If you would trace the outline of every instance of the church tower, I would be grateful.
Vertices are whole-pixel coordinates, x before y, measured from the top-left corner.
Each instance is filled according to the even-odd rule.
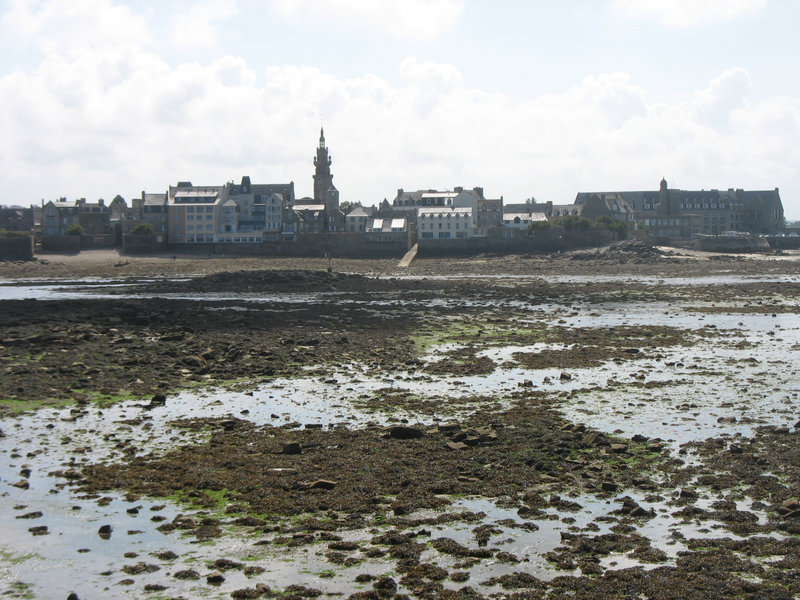
[[[330,167],[332,161],[329,155],[327,146],[325,144],[324,131],[321,127],[319,143],[314,160],[315,169],[314,180],[314,200],[316,204],[324,204],[326,216],[325,231],[337,231],[339,224],[338,214],[339,204],[339,193],[332,182],[333,177]]]
[[[333,176],[332,177],[330,166],[332,162],[325,144],[324,131],[321,127],[319,143],[314,161],[315,168],[314,181],[314,199],[317,204],[327,204],[326,199],[327,192],[331,189],[335,189],[332,182]]]
[[[676,194],[673,190],[669,190],[667,180],[662,177],[659,189],[659,203],[658,210],[659,214],[665,214],[669,215],[674,214],[674,198]]]

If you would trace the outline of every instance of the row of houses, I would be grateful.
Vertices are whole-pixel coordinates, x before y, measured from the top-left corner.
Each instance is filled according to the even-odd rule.
[[[80,225],[86,235],[119,238],[141,223],[149,223],[158,244],[171,245],[221,243],[238,244],[297,243],[319,234],[358,236],[370,242],[404,242],[410,244],[418,240],[466,240],[491,237],[522,237],[534,224],[563,217],[609,218],[627,223],[631,229],[646,228],[651,234],[671,238],[688,238],[703,234],[718,235],[730,231],[746,231],[759,234],[773,234],[784,230],[784,214],[778,189],[763,191],[728,190],[692,191],[670,189],[663,178],[657,191],[611,192],[580,192],[571,204],[538,203],[532,200],[522,203],[505,203],[503,197],[487,198],[482,187],[407,191],[399,189],[391,202],[385,199],[375,207],[341,202],[331,174],[331,159],[322,129],[314,161],[314,197],[295,198],[294,182],[273,184],[253,183],[249,176],[220,185],[195,185],[185,180],[159,193],[143,192],[129,204],[119,195],[110,202],[60,199],[32,207],[30,218],[24,209],[4,209],[0,214],[0,229],[37,229],[45,236],[65,235],[73,225]]]

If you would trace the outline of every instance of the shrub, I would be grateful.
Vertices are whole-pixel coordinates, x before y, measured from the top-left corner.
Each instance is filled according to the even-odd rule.
[[[577,230],[584,231],[590,229],[592,226],[592,222],[587,218],[574,215],[568,215],[570,216],[561,217],[554,220],[553,224],[562,226],[566,230]]]
[[[131,229],[130,232],[131,235],[152,235],[153,231],[153,226],[149,223],[140,223]]]
[[[84,235],[84,230],[81,225],[75,224],[70,226],[67,230],[67,235],[71,235],[82,236]]]
[[[8,238],[13,237],[26,237],[31,235],[29,232],[8,230],[4,229],[0,229],[0,237],[4,237]]]
[[[533,221],[528,225],[528,230],[533,231],[545,230],[552,227],[551,223],[545,220],[543,221]]]

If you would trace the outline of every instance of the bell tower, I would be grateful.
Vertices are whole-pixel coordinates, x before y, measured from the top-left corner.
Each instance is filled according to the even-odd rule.
[[[328,190],[333,188],[334,190],[332,181],[333,177],[331,173],[330,166],[332,161],[329,155],[327,146],[325,144],[324,131],[321,127],[319,143],[314,160],[315,169],[314,180],[314,199],[317,204],[327,204],[326,200]]]

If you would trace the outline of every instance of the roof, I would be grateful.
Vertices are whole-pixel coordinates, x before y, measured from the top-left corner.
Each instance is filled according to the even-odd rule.
[[[144,193],[144,197],[143,202],[144,205],[162,205],[165,203],[166,195],[163,193]]]
[[[323,204],[297,204],[293,207],[295,211],[313,211],[320,212],[325,210],[326,206]]]
[[[373,219],[367,222],[366,232],[392,232],[405,231],[406,225],[405,219],[391,219],[388,218],[384,219]]]
[[[363,207],[359,206],[354,208],[346,214],[346,217],[371,217],[374,211],[372,207]]]
[[[473,210],[469,207],[460,207],[438,206],[432,207],[418,207],[418,215],[431,215],[462,214],[471,216]]]
[[[168,202],[172,205],[181,204],[214,204],[221,197],[224,187],[222,186],[208,186],[174,187],[170,186]]]
[[[522,221],[530,220],[531,221],[547,221],[547,217],[544,213],[536,212],[533,213],[523,212],[522,213],[516,212],[511,213],[507,212],[503,212],[503,221],[510,221],[514,220],[518,218]]]
[[[460,192],[424,192],[421,194],[421,198],[453,198],[457,196]]]

